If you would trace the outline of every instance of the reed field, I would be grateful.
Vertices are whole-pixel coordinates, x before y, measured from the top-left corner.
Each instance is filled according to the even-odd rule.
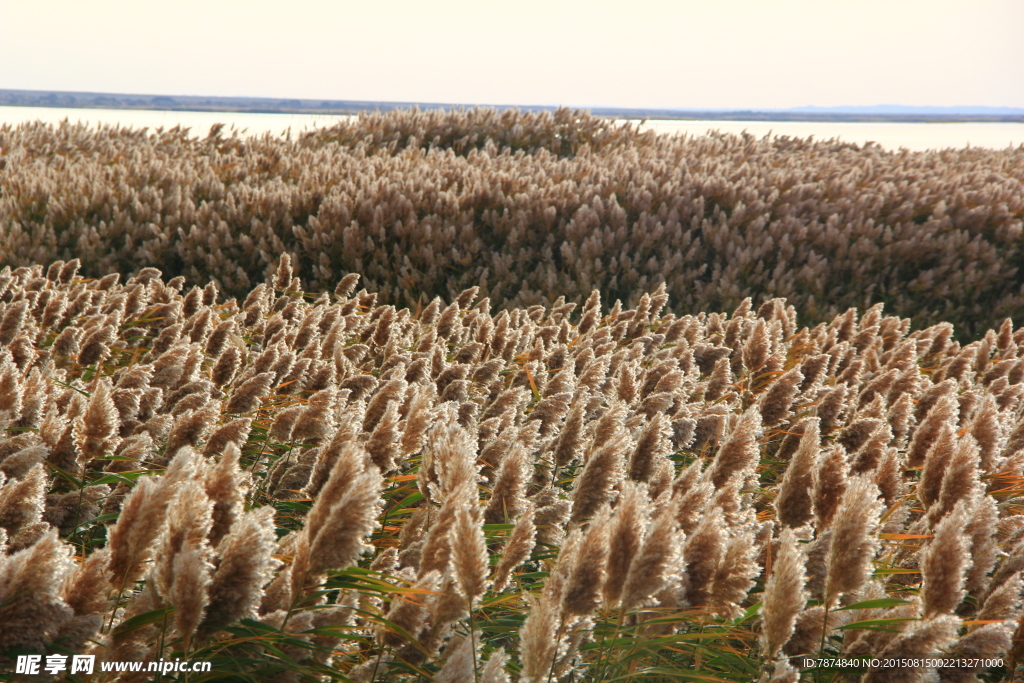
[[[96,654],[100,661],[209,660],[214,672],[180,679],[410,681],[798,680],[798,654],[1001,656],[1003,668],[944,670],[944,681],[1005,680],[1022,652],[1021,590],[1024,583],[1024,427],[1019,419],[1024,391],[1024,334],[1009,322],[962,346],[946,322],[916,332],[878,305],[799,330],[794,308],[775,298],[754,309],[746,299],[732,314],[667,315],[664,286],[642,296],[635,308],[603,311],[596,292],[580,307],[563,302],[494,312],[475,288],[415,310],[383,305],[347,274],[332,292],[306,294],[285,255],[273,276],[239,301],[146,268],[122,283],[118,274],[82,279],[77,261],[5,270],[0,275],[0,419],[6,432],[0,443],[0,667],[22,652]],[[926,680],[926,670],[865,672],[864,681]],[[802,680],[856,680],[860,673],[811,669]]]
[[[0,127],[0,261],[17,267],[79,258],[88,278],[156,266],[169,278],[184,274],[192,283],[216,282],[221,292],[241,298],[272,273],[279,254],[289,253],[298,276],[313,291],[331,289],[345,272],[362,273],[365,287],[390,305],[415,307],[439,296],[448,301],[474,285],[500,309],[552,304],[559,297],[582,302],[594,289],[629,306],[664,282],[676,314],[732,310],[748,295],[757,301],[780,296],[796,307],[802,325],[828,321],[853,306],[864,310],[881,300],[890,314],[911,318],[916,328],[950,321],[960,342],[976,339],[1006,318],[1024,315],[1024,147],[999,151],[981,148],[899,153],[833,141],[724,135],[679,138],[644,132],[564,108],[553,114],[476,109],[464,111],[403,111],[361,117],[353,122],[293,137],[245,138],[216,128],[199,140],[178,129],[160,132],[43,123]]]
[[[99,129],[65,125],[0,127],[0,371],[0,680],[150,681],[154,674],[100,671],[104,662],[209,661],[211,672],[164,674],[162,680],[544,683],[619,681],[829,682],[1010,681],[1024,673],[1024,329],[1014,328],[1024,305],[1019,246],[1024,218],[1024,149],[895,153],[833,142],[727,136],[660,138],[567,110],[541,115],[475,110],[460,112],[395,112],[289,139]],[[96,656],[94,675],[20,676],[14,660],[24,654]],[[813,666],[806,658],[861,656],[901,662],[877,668]],[[940,670],[920,658],[958,660]]]

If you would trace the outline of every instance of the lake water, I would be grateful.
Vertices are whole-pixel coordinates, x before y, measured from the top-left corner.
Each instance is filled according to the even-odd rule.
[[[1024,123],[856,123],[834,122],[708,121],[648,120],[643,127],[661,132],[701,135],[710,130],[738,133],[746,131],[758,137],[769,134],[796,137],[813,137],[820,140],[835,138],[860,144],[872,141],[891,151],[906,148],[914,151],[968,146],[1001,149],[1024,144]],[[295,134],[317,127],[329,126],[353,117],[342,115],[278,114],[92,109],[15,107],[0,107],[0,125],[40,120],[50,123],[58,123],[66,118],[72,122],[85,122],[93,125],[108,124],[136,128],[169,128],[179,125],[190,128],[194,136],[206,135],[212,125],[222,123],[243,131],[249,135],[282,134],[289,129]]]
[[[178,125],[189,128],[193,136],[205,136],[214,124],[223,123],[252,135],[272,134],[279,135],[290,129],[295,134],[317,127],[329,126],[354,117],[341,115],[277,114],[227,112],[160,111],[148,110],[8,107],[0,106],[0,124],[15,124],[40,120],[46,123],[59,123],[66,118],[71,122],[84,122],[92,125],[107,124],[133,128],[168,129]]]
[[[904,148],[914,151],[945,148],[982,147],[998,149],[1024,144],[1024,123],[911,123],[752,121],[701,121],[651,120],[644,127],[667,133],[685,133],[689,135],[704,135],[709,129],[738,134],[745,131],[759,138],[769,134],[774,136],[805,137],[812,136],[818,140],[839,139],[860,144],[872,141],[889,150]]]

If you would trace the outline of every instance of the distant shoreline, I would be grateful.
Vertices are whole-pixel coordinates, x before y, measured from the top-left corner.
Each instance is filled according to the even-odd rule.
[[[224,97],[143,95],[79,92],[18,90],[0,89],[0,106],[64,108],[283,114],[344,115],[418,107],[422,109],[454,109],[486,106],[501,110],[515,108],[525,111],[554,111],[558,107],[552,106],[430,103]],[[1024,114],[972,114],[856,113],[744,110],[731,111],[711,110],[643,109],[596,107],[577,107],[600,117],[631,120],[654,119],[666,120],[836,122],[902,122],[925,123],[983,122],[1024,123]]]

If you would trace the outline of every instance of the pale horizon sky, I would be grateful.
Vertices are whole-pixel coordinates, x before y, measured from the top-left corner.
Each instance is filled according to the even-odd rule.
[[[144,0],[0,0],[0,88],[154,94],[496,104],[693,109],[879,105],[1024,107],[1024,0],[721,0],[702,2],[451,1],[289,2],[222,0],[159,2]]]

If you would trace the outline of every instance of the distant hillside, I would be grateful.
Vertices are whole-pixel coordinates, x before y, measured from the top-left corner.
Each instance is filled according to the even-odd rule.
[[[132,109],[182,111],[205,111],[306,114],[354,114],[371,111],[388,111],[416,106],[422,109],[452,109],[476,106],[484,103],[462,103],[390,102],[269,98],[185,96],[20,90],[0,90],[0,106]],[[731,120],[744,121],[949,122],[960,121],[983,122],[1024,122],[1024,109],[989,107],[906,107],[898,105],[879,105],[868,107],[846,107],[824,108],[810,106],[785,110],[720,110],[648,109],[597,107],[583,107],[596,116],[631,119]],[[490,105],[500,110],[512,108],[536,112],[557,110],[556,106]]]

